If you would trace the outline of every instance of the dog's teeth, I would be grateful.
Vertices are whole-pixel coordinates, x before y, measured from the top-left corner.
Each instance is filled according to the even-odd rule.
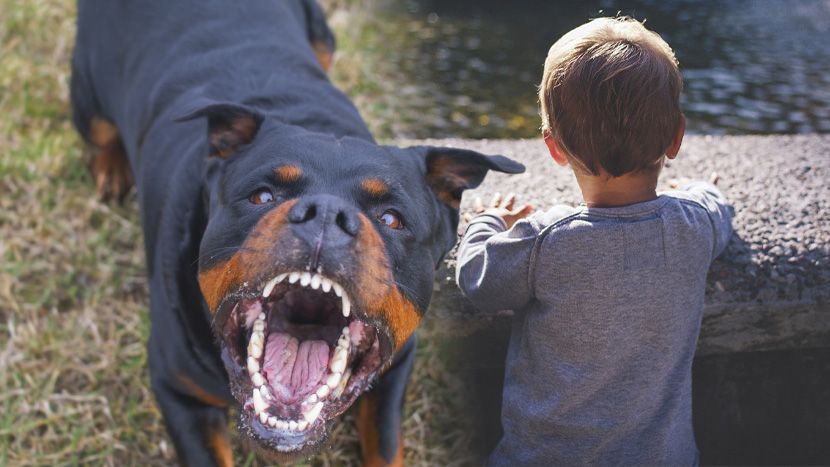
[[[292,420],[292,421],[289,422],[289,430],[294,431],[296,431],[298,426],[298,424],[297,422]]]
[[[257,414],[262,413],[267,406],[266,402],[265,402],[260,393],[256,388],[253,391],[252,397],[255,411]]]
[[[324,384],[318,388],[315,394],[321,399],[325,398],[329,393],[331,389],[330,387]]]
[[[303,413],[303,417],[309,424],[313,424],[319,415],[322,408],[323,408],[323,402],[319,402],[316,404],[307,411]]]
[[[264,321],[266,318],[266,316],[264,312],[262,312],[257,316],[257,320],[265,322]]]
[[[264,332],[265,327],[265,323],[264,320],[260,320],[258,319],[254,321],[253,328],[252,328],[254,333],[260,333]]]
[[[301,273],[297,272],[291,272],[288,277],[289,284],[293,284],[297,282],[300,278]]]
[[[332,281],[326,277],[322,277],[321,279],[321,283],[322,289],[325,293],[327,293],[331,290],[332,286]]]
[[[281,283],[287,276],[288,278],[288,273],[282,273],[278,275],[277,275],[275,279],[277,284]]]
[[[309,424],[306,420],[301,420],[298,422],[297,429],[299,431],[305,431]]]
[[[332,286],[335,294],[336,295],[339,297],[343,295],[343,291],[342,287],[338,284],[334,282],[333,282]]]
[[[350,313],[351,307],[350,301],[347,294],[344,293],[342,296],[342,313],[344,317],[349,317]]]
[[[326,384],[329,388],[333,388],[337,386],[339,382],[342,375],[342,373],[338,372],[334,372],[328,376],[327,381],[326,379]]]
[[[267,412],[263,411],[261,412],[259,412],[259,418],[261,423],[263,424],[267,424],[269,419],[269,416]]]
[[[254,357],[250,356],[248,356],[247,361],[247,368],[250,374],[257,373],[258,373],[260,369],[259,362]]]
[[[278,428],[282,430],[286,430],[288,427],[288,422],[282,420],[278,420],[277,423],[277,428]]]
[[[302,272],[300,276],[300,285],[304,287],[308,286],[311,280],[311,276],[309,272]]]
[[[351,374],[351,369],[347,369],[337,387],[332,393],[332,398],[336,399],[340,397],[347,385]]]
[[[350,330],[348,326],[346,326],[342,329],[341,334],[344,336],[349,336],[350,332]]]
[[[265,286],[263,290],[262,296],[265,298],[269,297],[274,288],[278,282],[280,282],[276,276],[275,278],[271,279]]]
[[[348,357],[348,351],[341,347],[335,351],[335,355],[332,360],[330,368],[333,373],[342,373],[345,369]]]
[[[258,372],[251,374],[251,379],[254,386],[257,387],[262,386],[264,383],[264,379],[262,375]]]
[[[271,417],[268,417],[268,425],[272,427],[276,427],[277,425],[277,418],[273,416],[269,416]]]
[[[270,400],[271,396],[270,392],[265,385],[263,385],[259,387],[260,394],[261,394],[264,400]]]
[[[321,276],[316,274],[311,277],[310,285],[312,289],[319,289],[321,284]]]
[[[309,395],[305,401],[305,404],[313,404],[317,402],[318,401],[318,397],[317,394],[311,394],[310,397]]]
[[[248,348],[248,354],[258,360],[262,355],[263,350],[262,345],[262,340],[255,340],[253,336],[249,343]],[[255,333],[254,336],[259,336],[260,334]]]

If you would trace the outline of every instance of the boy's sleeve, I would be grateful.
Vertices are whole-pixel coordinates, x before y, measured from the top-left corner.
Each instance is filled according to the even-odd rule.
[[[711,184],[706,182],[698,181],[685,185],[682,190],[692,196],[694,200],[704,207],[707,212],[712,225],[714,236],[714,245],[712,257],[713,261],[726,247],[733,232],[732,223],[732,219],[734,215],[734,209],[727,202],[721,191]]]
[[[539,224],[531,218],[520,220],[508,231],[502,219],[496,216],[482,214],[473,219],[461,241],[457,257],[456,280],[461,290],[479,309],[492,311],[520,309],[532,299],[532,287],[529,281],[529,272],[532,252],[540,229]]]

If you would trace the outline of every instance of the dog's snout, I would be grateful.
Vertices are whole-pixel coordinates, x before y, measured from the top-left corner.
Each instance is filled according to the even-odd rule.
[[[289,221],[295,225],[295,230],[316,236],[323,232],[334,237],[329,239],[336,241],[339,236],[351,238],[357,236],[361,225],[358,208],[337,197],[329,195],[317,195],[302,199],[293,206],[288,215]]]

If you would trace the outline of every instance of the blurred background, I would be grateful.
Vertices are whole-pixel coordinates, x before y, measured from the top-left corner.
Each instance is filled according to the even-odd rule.
[[[141,231],[134,195],[123,205],[99,203],[87,167],[89,155],[69,122],[69,64],[74,38],[74,2],[70,0],[0,0],[0,408],[0,465],[170,465],[176,461],[148,386],[145,345],[149,329]],[[754,134],[830,133],[830,0],[640,0],[624,1],[528,0],[322,0],[339,41],[331,78],[352,98],[380,141],[420,138],[538,138],[536,91],[547,49],[561,34],[593,17],[621,13],[643,20],[673,45],[686,81],[682,97],[690,134]],[[434,323],[429,319],[423,324],[416,368],[407,396],[406,459],[411,465],[475,465],[467,408],[457,396],[467,390],[457,374],[458,359],[434,333]],[[358,463],[358,446],[349,413],[326,452],[306,462],[313,465],[349,465]],[[786,357],[765,371],[773,372],[794,362]],[[243,465],[258,465],[256,460],[239,452]],[[727,373],[730,362],[711,362]],[[811,357],[827,362],[826,353]],[[754,369],[742,377],[752,381]]]

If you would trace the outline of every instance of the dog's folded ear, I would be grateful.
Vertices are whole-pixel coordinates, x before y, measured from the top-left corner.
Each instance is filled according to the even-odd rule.
[[[263,115],[255,109],[240,104],[211,101],[203,104],[181,116],[173,120],[178,121],[185,121],[207,116],[208,124],[208,139],[210,147],[209,155],[213,157],[226,158],[235,152],[240,146],[252,143],[264,119]]]
[[[438,198],[448,206],[455,209],[459,208],[463,191],[477,187],[484,179],[488,171],[492,170],[510,174],[522,173],[525,169],[524,165],[501,155],[485,155],[472,150],[443,147],[419,146],[410,148],[420,153],[425,158],[426,166],[426,178],[429,185]]]

